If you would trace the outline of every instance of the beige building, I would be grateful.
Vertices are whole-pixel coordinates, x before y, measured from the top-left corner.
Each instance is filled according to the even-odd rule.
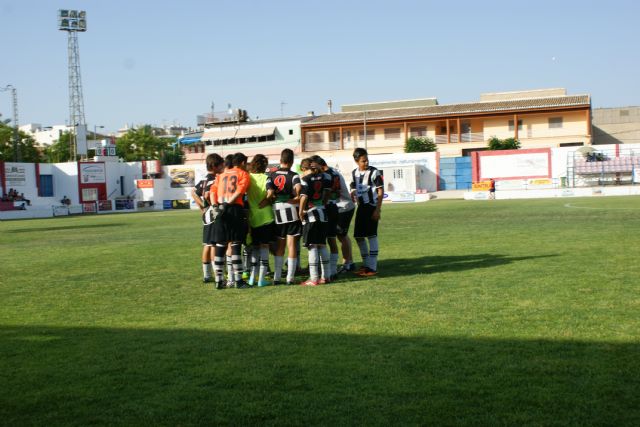
[[[625,144],[640,143],[640,107],[636,106],[628,106],[630,107],[608,108],[603,108],[593,109],[593,144]]]
[[[537,148],[592,144],[590,95],[567,95],[565,89],[544,89],[539,90],[482,94],[479,101],[456,104],[439,105],[436,98],[343,106],[342,112],[317,116],[301,124],[302,132],[302,151],[307,152],[328,151],[327,155],[344,154],[358,147],[366,147],[371,154],[402,152],[406,139],[412,136],[432,138],[438,145],[442,156],[460,156],[466,152],[486,148],[491,137],[506,138],[514,137],[520,141],[523,148]]]

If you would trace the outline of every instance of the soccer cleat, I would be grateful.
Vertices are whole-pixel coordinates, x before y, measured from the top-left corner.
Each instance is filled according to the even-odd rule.
[[[338,281],[338,274],[333,274],[335,275],[331,275],[330,280],[332,282],[336,281],[337,279]]]
[[[359,275],[360,275],[366,271],[369,268],[363,265],[358,270],[354,271],[354,274]]]
[[[203,281],[204,284],[209,283],[213,281],[213,278],[211,277],[204,277],[202,281]]]
[[[235,288],[238,289],[248,289],[252,287],[250,285],[243,280],[241,280],[235,284]]]
[[[302,286],[317,286],[319,283],[310,279],[309,279],[299,284]]]
[[[261,280],[263,281],[258,281],[257,286],[259,287],[263,287],[271,285],[271,282],[270,282],[266,280]],[[274,281],[274,285],[276,284]]]
[[[331,283],[331,280],[328,280],[324,278],[322,278],[318,281],[318,285],[325,285]]]
[[[235,288],[236,284],[232,281],[227,280],[225,283],[225,287],[229,289],[234,288]]]
[[[250,276],[248,272],[244,271],[246,272],[243,272],[242,277],[243,280],[248,280]]]
[[[277,286],[281,284],[281,281],[279,280],[275,280],[272,282],[273,286]]]
[[[369,277],[377,275],[377,271],[372,269],[368,267],[365,267],[363,271],[358,273],[359,276],[362,277]]]
[[[292,282],[287,281],[286,284],[287,286],[296,285],[294,284],[296,283]]]
[[[226,286],[225,282],[218,282],[215,284],[215,288],[218,290],[221,290],[226,288]]]
[[[341,274],[347,272],[354,271],[355,269],[355,263],[351,262],[353,263],[347,264],[343,264],[339,269],[337,273],[337,274]]]

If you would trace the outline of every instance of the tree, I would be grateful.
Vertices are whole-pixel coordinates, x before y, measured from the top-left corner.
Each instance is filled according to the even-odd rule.
[[[519,149],[521,145],[519,141],[514,138],[500,139],[494,136],[489,140],[488,147],[489,150],[510,150]]]
[[[65,131],[60,135],[59,139],[49,146],[44,149],[46,161],[50,163],[66,162],[70,160],[72,156],[70,146],[71,133],[69,131]]]
[[[157,160],[162,159],[165,152],[174,151],[172,144],[176,142],[175,137],[165,138],[156,136],[149,124],[136,129],[131,129],[124,135],[116,140],[116,151],[117,155],[127,161],[150,160]]]
[[[426,152],[434,152],[438,150],[437,146],[431,138],[423,137],[411,137],[405,141],[405,153]]]
[[[33,137],[19,130],[17,143],[22,162],[33,163],[38,163],[43,161],[43,156],[41,151]],[[3,120],[0,124],[0,161],[12,162],[14,159],[14,155],[13,138],[14,128],[10,126]]]

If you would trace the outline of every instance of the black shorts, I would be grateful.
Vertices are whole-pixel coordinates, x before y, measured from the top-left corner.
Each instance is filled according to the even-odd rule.
[[[353,216],[355,212],[355,208],[348,211],[338,213],[337,235],[342,237],[347,235]]]
[[[251,236],[251,244],[256,246],[263,244],[268,244],[275,240],[275,222],[272,222],[255,228],[251,228],[250,232]]]
[[[377,236],[378,221],[371,220],[372,215],[376,208],[376,206],[365,204],[357,206],[354,230],[354,238],[360,238],[373,237]]]
[[[295,221],[289,222],[281,224],[276,224],[276,237],[280,239],[284,239],[288,236],[300,236],[302,233],[302,225],[300,219]]]
[[[214,225],[212,222],[211,224],[203,225],[203,245],[208,245],[212,246],[215,245],[214,232]]]
[[[220,224],[220,228],[216,227],[216,237],[223,237],[223,239],[216,240],[216,243],[241,242],[244,242],[248,231],[248,224],[246,210],[242,207],[236,204],[228,205],[222,213],[216,220],[215,225]],[[221,232],[222,236],[217,235]]]
[[[307,221],[303,226],[303,238],[305,246],[314,245],[322,245],[326,244],[327,234],[327,222],[316,221],[312,222]]]
[[[327,238],[335,238],[337,235],[337,228],[338,224],[339,210],[338,206],[334,203],[330,203],[325,206],[325,214],[327,218]]]

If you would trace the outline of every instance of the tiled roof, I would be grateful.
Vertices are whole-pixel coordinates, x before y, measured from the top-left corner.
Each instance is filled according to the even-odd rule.
[[[374,111],[367,111],[366,116],[367,121],[394,119],[421,118],[444,116],[452,116],[468,114],[489,113],[518,110],[536,110],[543,109],[582,106],[588,107],[590,103],[590,95],[576,95],[574,96],[564,96],[481,102],[441,105],[425,107],[400,108]],[[334,124],[354,122],[362,122],[364,118],[364,112],[350,112],[348,113],[337,113],[318,116],[301,124],[303,127],[315,125]]]

